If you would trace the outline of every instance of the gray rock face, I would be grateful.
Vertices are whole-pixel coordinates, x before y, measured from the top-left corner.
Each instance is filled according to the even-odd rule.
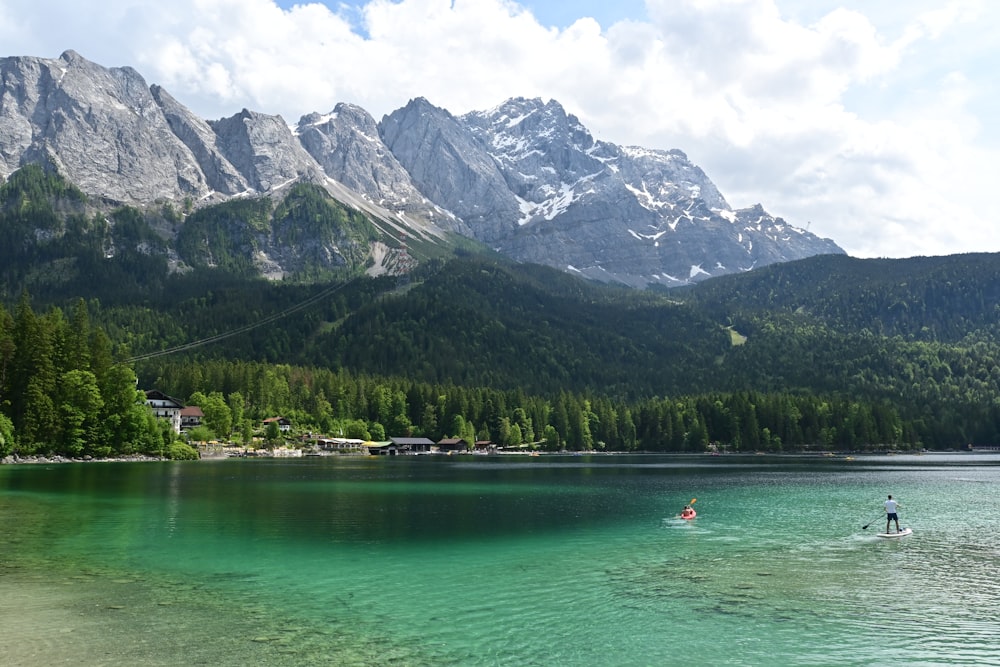
[[[209,203],[251,193],[281,196],[287,185],[305,180],[323,185],[334,198],[370,213],[381,231],[398,239],[410,235],[435,244],[452,232],[473,237],[516,259],[547,264],[596,279],[633,285],[676,284],[819,254],[844,252],[831,240],[821,239],[768,214],[760,206],[734,211],[708,177],[681,152],[625,147],[595,140],[579,120],[554,101],[514,98],[491,110],[455,116],[419,97],[378,122],[357,105],[337,104],[329,115],[306,114],[293,131],[280,117],[245,110],[229,118],[209,122],[196,117],[159,86],[150,87],[131,67],[105,69],[69,50],[57,59],[14,57],[0,59],[0,178],[31,162],[56,170],[88,194],[135,206],[185,199]],[[275,247],[281,266],[295,262]]]
[[[606,160],[616,157],[617,149],[614,145],[596,142],[575,116],[567,115],[561,106],[554,101],[544,104],[538,99],[515,98],[490,111],[469,113],[461,118],[469,131],[488,152],[500,169],[509,187],[522,203],[522,224],[532,220],[551,219],[560,211],[563,194],[578,183],[585,189],[591,180],[604,172]]]
[[[323,181],[322,170],[296,139],[288,126],[280,116],[262,114],[244,109],[240,114],[208,123],[217,136],[217,146],[222,155],[239,170],[252,188],[260,192],[269,192],[299,180]]]
[[[1,60],[2,84],[0,96],[0,152],[4,177],[24,163],[41,163],[55,169],[86,192],[119,201],[145,202],[191,195],[199,197],[208,191],[204,176],[193,161],[187,148],[174,134],[142,77],[130,67],[106,69],[88,61],[72,51],[66,51],[59,59],[7,58]]]
[[[328,114],[311,113],[301,118],[295,132],[303,147],[319,164],[330,178],[363,195],[372,203],[401,215],[432,220],[467,235],[471,235],[471,231],[451,214],[427,199],[414,184],[409,174],[380,138],[377,124],[369,113],[356,105],[340,103]]]
[[[673,285],[817,254],[844,252],[831,241],[820,239],[771,216],[758,207],[745,212],[733,211],[711,180],[679,150],[661,151],[597,142],[575,116],[567,114],[558,103],[516,97],[489,111],[471,113],[457,119],[419,99],[384,119],[380,127],[387,145],[410,171],[420,170],[419,189],[467,221],[474,236],[516,259],[546,264],[595,279],[643,286],[655,283]]]
[[[4,177],[25,163],[46,163],[86,192],[119,202],[140,205],[189,197],[200,200],[215,194],[223,198],[253,190],[264,193],[295,179],[323,180],[322,168],[306,153],[281,118],[245,111],[230,118],[209,123],[197,118],[158,86],[148,87],[142,77],[130,67],[105,69],[68,50],[57,60],[24,57],[0,59],[0,172]]]
[[[421,97],[384,118],[379,125],[379,133],[384,143],[410,175],[414,183],[426,197],[454,214],[467,224],[475,238],[493,244],[506,237],[515,229],[520,213],[518,200],[507,184],[498,166],[481,143],[471,134],[461,122],[445,110],[435,107]]]
[[[160,87],[153,84],[151,92],[173,133],[181,140],[191,153],[205,177],[208,186],[219,195],[226,197],[247,192],[251,188],[246,180],[221,152],[217,144],[219,139],[208,122],[195,116]]]

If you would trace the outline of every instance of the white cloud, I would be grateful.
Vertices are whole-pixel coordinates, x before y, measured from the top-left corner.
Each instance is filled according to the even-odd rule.
[[[419,95],[457,114],[490,107],[516,95],[556,99],[603,140],[655,148],[681,148],[710,175],[734,206],[758,203],[792,223],[832,238],[856,256],[900,256],[1000,249],[1000,236],[990,230],[987,178],[1000,150],[1000,134],[986,116],[1000,94],[994,83],[1000,8],[977,0],[915,0],[905,3],[872,3],[860,0],[646,0],[647,16],[606,26],[584,17],[560,30],[541,25],[525,7],[510,0],[370,0],[360,12],[334,4],[302,3],[284,11],[271,0],[109,0],[97,1],[5,0],[0,4],[0,40],[9,54],[53,57],[70,48],[105,66],[131,65],[204,118],[220,118],[246,108],[281,115],[290,124],[309,111],[327,112],[340,101],[357,103],[379,118]]]

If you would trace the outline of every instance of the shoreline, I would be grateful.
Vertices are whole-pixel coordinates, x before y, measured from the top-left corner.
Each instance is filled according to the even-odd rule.
[[[76,458],[57,455],[51,456],[35,455],[25,456],[9,455],[0,459],[0,465],[35,464],[91,463],[149,462],[154,461],[165,461],[169,459],[161,457],[156,457],[140,454],[103,458],[97,458],[88,456]]]
[[[457,453],[428,452],[400,454],[399,457],[446,458],[457,456],[484,457],[549,457],[614,456],[671,456],[681,458],[717,457],[734,458],[757,456],[830,456],[826,454],[819,454],[808,452],[761,453],[753,452],[735,452],[720,455],[708,452],[657,452],[635,451],[566,451],[549,452],[533,451],[516,452],[512,451],[503,451],[485,455],[473,452]],[[25,465],[48,464],[144,462],[171,461],[167,458],[140,454],[102,458],[89,456],[77,457],[35,455],[19,456],[11,454],[0,459],[0,465]],[[202,451],[199,460],[258,459],[287,458],[307,458],[311,456],[291,457],[257,454],[250,455],[218,454],[205,455]],[[311,457],[346,457],[367,456],[359,453],[325,453]],[[375,455],[366,455],[373,458],[386,458]]]
[[[491,456],[526,457],[635,456],[665,456],[681,458],[698,458],[705,457],[729,459],[755,458],[753,457],[852,459],[856,456],[867,457],[919,456],[930,455],[975,455],[1000,453],[996,451],[955,450],[923,450],[912,452],[877,451],[848,453],[838,452],[813,452],[809,451],[772,453],[756,452],[733,452],[722,454],[707,452],[673,452],[601,451],[581,452],[569,451],[547,452],[500,452]],[[82,457],[50,456],[39,455],[19,456],[13,454],[0,458],[0,465],[31,465],[48,464],[160,462],[172,460],[167,458],[140,454],[103,458],[87,456]],[[203,454],[198,460],[225,460],[244,457],[221,455],[207,455]],[[428,453],[400,455],[407,456],[446,458],[455,454]],[[354,456],[358,454],[327,454],[323,457]],[[282,458],[270,456],[256,456],[247,458]],[[470,453],[467,456],[483,456]]]

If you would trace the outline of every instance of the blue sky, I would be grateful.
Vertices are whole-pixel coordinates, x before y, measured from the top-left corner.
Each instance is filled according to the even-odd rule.
[[[542,25],[549,27],[567,28],[580,18],[585,16],[594,18],[603,26],[609,26],[622,20],[641,20],[646,16],[644,0],[542,0],[519,2],[519,5],[529,10]],[[322,3],[336,12],[340,7],[360,8],[367,4],[366,0],[341,1],[329,1]],[[285,9],[290,9],[295,5],[304,3],[291,0],[281,0],[276,4]]]
[[[290,125],[309,112],[328,112],[339,102],[357,103],[378,119],[419,96],[456,114],[490,108],[513,96],[555,99],[602,141],[660,149],[679,148],[704,169],[734,208],[760,204],[795,225],[832,239],[857,257],[900,257],[1000,250],[993,198],[996,165],[1000,162],[1000,83],[1000,3],[989,0],[651,0],[553,2],[502,0],[364,0],[292,3],[285,0],[80,0],[0,0],[0,56],[56,57],[69,48],[106,67],[130,66],[208,120],[232,115],[244,108],[281,115]]]

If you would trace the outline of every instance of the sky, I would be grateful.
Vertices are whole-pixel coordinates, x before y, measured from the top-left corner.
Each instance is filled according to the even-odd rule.
[[[328,0],[324,2],[261,0],[0,0],[0,55],[56,58],[68,48],[105,67],[130,66],[203,118],[216,120],[246,109],[280,115],[292,126],[307,112],[329,112],[339,102],[358,104],[378,119],[420,96],[456,115],[493,108],[513,96],[556,100],[599,140],[654,149],[680,149],[711,178],[734,209],[761,203],[769,213],[835,242],[854,257],[902,257],[1000,251],[1000,231],[993,202],[1000,157],[1000,2],[983,0]]]

